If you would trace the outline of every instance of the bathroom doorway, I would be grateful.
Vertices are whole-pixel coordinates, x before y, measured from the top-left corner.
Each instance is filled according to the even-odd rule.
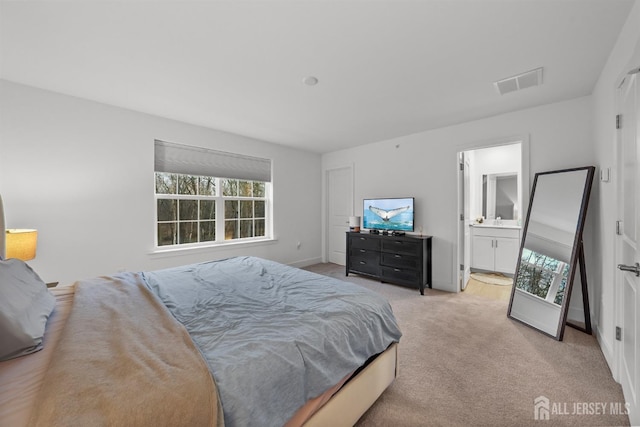
[[[472,147],[458,153],[459,172],[458,185],[459,215],[458,221],[458,256],[460,268],[458,274],[459,290],[474,293],[480,293],[495,299],[509,298],[511,286],[511,280],[515,272],[520,245],[521,230],[528,201],[528,145],[525,140],[520,138],[502,142]],[[473,284],[473,289],[467,289],[467,284]]]

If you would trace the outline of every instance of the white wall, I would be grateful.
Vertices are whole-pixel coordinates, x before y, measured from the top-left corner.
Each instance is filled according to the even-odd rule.
[[[597,166],[604,168],[611,168],[611,182],[596,182],[596,190],[592,202],[593,208],[591,212],[595,218],[594,249],[594,256],[601,261],[593,267],[596,282],[601,286],[590,287],[594,291],[590,296],[597,310],[595,314],[598,325],[597,334],[603,352],[616,378],[616,364],[614,352],[616,317],[614,301],[615,295],[614,288],[616,272],[614,254],[616,237],[614,231],[617,218],[617,200],[616,193],[617,181],[615,165],[616,160],[616,143],[615,116],[618,112],[615,96],[617,87],[625,73],[634,67],[640,67],[640,2],[635,2],[626,23],[593,91],[593,101],[594,119],[592,130],[594,135]]]
[[[356,215],[362,215],[361,200],[366,197],[391,197],[400,195],[416,197],[416,231],[421,225],[425,234],[434,236],[433,247],[433,274],[434,288],[456,292],[458,287],[455,276],[457,260],[457,152],[493,144],[497,141],[516,140],[523,136],[529,136],[529,182],[532,183],[535,172],[590,165],[595,162],[590,124],[592,120],[592,106],[590,96],[573,100],[515,112],[480,120],[326,154],[322,158],[323,170],[340,165],[353,163],[355,172],[355,196]],[[590,247],[591,226],[588,218],[585,239]],[[593,264],[592,251],[587,248],[588,265]]]
[[[298,266],[320,261],[321,184],[320,179],[320,155],[76,98],[0,80],[0,183],[5,204],[7,226],[11,228],[36,228],[39,232],[37,258],[28,263],[46,280],[67,283],[82,278],[113,273],[121,269],[132,271],[148,270],[238,255],[255,255]],[[207,147],[273,159],[275,243],[228,246],[221,248],[190,250],[169,254],[152,254],[154,238],[154,139]]]

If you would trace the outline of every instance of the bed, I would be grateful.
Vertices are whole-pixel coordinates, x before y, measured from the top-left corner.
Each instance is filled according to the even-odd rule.
[[[54,295],[54,310],[48,315],[40,350],[0,362],[0,425],[197,425],[326,426],[353,425],[393,381],[397,373],[397,349],[401,334],[388,302],[379,295],[355,285],[255,257],[239,257],[166,269],[94,278],[66,286],[43,290]],[[30,270],[26,264],[7,259],[1,263],[19,265],[18,270]]]

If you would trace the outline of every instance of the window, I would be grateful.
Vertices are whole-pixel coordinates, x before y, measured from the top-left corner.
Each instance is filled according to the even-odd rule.
[[[156,246],[161,247],[180,245],[201,246],[208,243],[220,243],[231,240],[252,240],[269,237],[270,233],[269,201],[271,192],[270,173],[270,161],[209,150],[156,141],[155,197],[156,201]],[[184,173],[184,170],[222,172],[235,176],[227,178],[198,173]],[[256,163],[264,168],[264,163],[268,161],[268,175],[264,173],[256,173]]]
[[[265,192],[265,182],[223,179],[221,182],[224,204],[224,210],[225,240],[240,238],[244,238],[265,236],[266,203]]]

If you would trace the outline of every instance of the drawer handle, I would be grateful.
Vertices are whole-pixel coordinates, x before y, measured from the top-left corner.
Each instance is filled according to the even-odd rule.
[[[365,253],[367,251],[363,249],[358,250],[362,253]]]
[[[394,257],[397,258],[402,258],[402,256],[397,254],[395,254]]]
[[[400,244],[400,245],[404,242],[399,241],[395,241],[396,244]]]
[[[359,261],[359,264],[364,265],[367,263],[363,261]]]
[[[367,239],[363,237],[360,237],[360,241],[361,240],[363,241]]]
[[[395,268],[394,267],[394,271],[397,272],[401,272],[402,270]]]

